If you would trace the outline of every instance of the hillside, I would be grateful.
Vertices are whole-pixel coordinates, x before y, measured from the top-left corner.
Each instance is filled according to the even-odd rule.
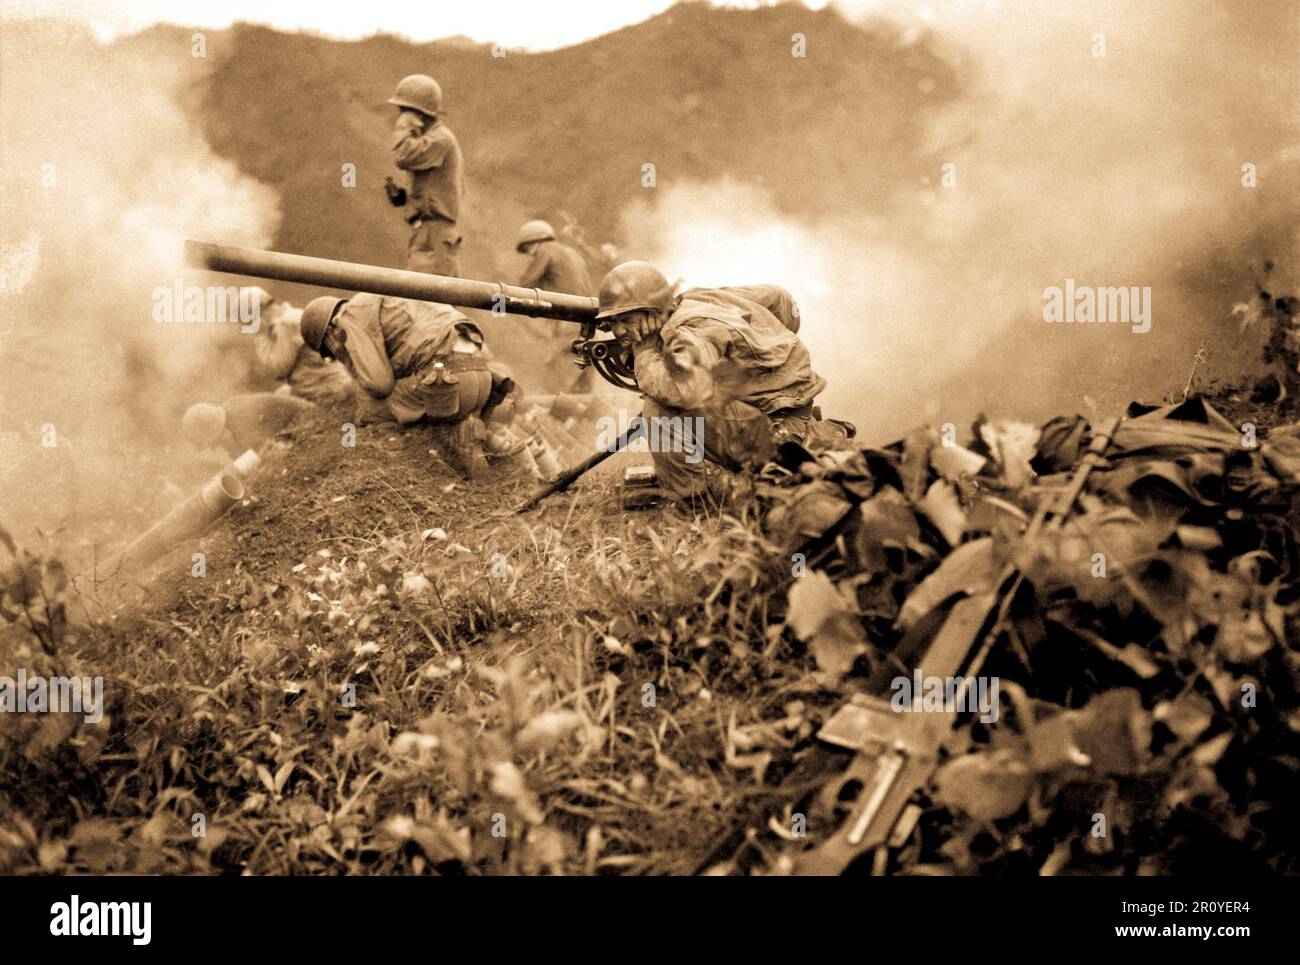
[[[787,5],[737,12],[691,3],[571,49],[501,55],[461,38],[421,45],[383,34],[353,44],[246,25],[207,33],[208,57],[189,57],[190,29],[162,26],[103,48],[86,35],[37,65],[87,63],[72,91],[101,152],[84,168],[84,138],[30,121],[59,113],[43,72],[7,64],[9,134],[6,180],[39,199],[10,220],[46,232],[9,351],[0,417],[0,679],[73,675],[102,683],[101,714],[0,715],[0,873],[406,874],[743,874],[1066,875],[1294,874],[1299,871],[1300,635],[1300,333],[1289,265],[1261,261],[1292,221],[1271,194],[1232,207],[1191,175],[1209,161],[1170,170],[1177,197],[1123,211],[1106,209],[1176,155],[1197,101],[1179,97],[1178,137],[1150,143],[1142,110],[1122,118],[1090,88],[982,122],[979,81],[937,54],[936,38]],[[400,266],[407,230],[383,197],[393,82],[417,70],[440,78],[469,169],[466,274],[509,278],[519,265],[510,240],[523,217],[576,218],[592,241],[672,249],[728,281],[775,280],[797,289],[828,409],[860,420],[862,433],[831,452],[787,444],[756,474],[739,474],[719,500],[631,511],[620,500],[617,458],[526,514],[510,514],[537,481],[504,459],[472,484],[455,473],[428,427],[354,424],[354,409],[325,407],[262,446],[245,494],[213,525],[123,581],[113,553],[213,472],[181,439],[178,416],[196,398],[216,400],[247,371],[251,342],[231,326],[159,326],[145,295],[172,275],[184,236]],[[1097,269],[1160,291],[1154,334],[1045,326],[1035,299],[1048,282]],[[931,183],[954,104],[978,145],[950,196]],[[560,406],[520,425],[568,439],[562,462],[575,463],[599,437],[595,405],[562,422]],[[495,351],[533,375],[516,320],[482,319]],[[49,204],[26,175],[49,156],[72,203]],[[873,789],[903,749],[909,759],[889,810]],[[1200,359],[1231,354],[1250,377],[1224,385]],[[1094,118],[1118,123],[1090,154],[1072,136]],[[962,417],[969,405],[1013,411],[1015,419]],[[780,247],[819,249],[805,261],[770,257]],[[1299,154],[1266,181],[1285,190]],[[644,163],[656,165],[659,196],[641,184]],[[1042,56],[1016,29],[1017,56]],[[318,291],[272,285],[297,302]],[[789,56],[798,33],[810,56]]]
[[[687,2],[647,21],[568,48],[537,54],[454,41],[417,44],[387,34],[347,43],[242,24],[210,39],[210,70],[192,82],[195,116],[213,150],[280,194],[281,221],[275,245],[285,251],[401,266],[407,229],[383,198],[392,110],[385,102],[401,75],[427,71],[444,85],[448,122],[466,150],[465,274],[510,279],[523,265],[511,243],[524,218],[576,219],[592,242],[614,241],[629,256],[673,262],[672,272],[716,283],[776,281],[796,291],[810,319],[808,342],[831,386],[822,403],[870,425],[878,442],[904,430],[920,408],[940,399],[959,423],[982,410],[1045,418],[1060,410],[1085,411],[1085,397],[1111,412],[1135,395],[1180,390],[1197,349],[1204,344],[1212,361],[1200,374],[1236,381],[1253,349],[1226,321],[1271,258],[1289,286],[1295,205],[1286,188],[1300,176],[1286,154],[1285,95],[1265,57],[1213,68],[1218,78],[1270,92],[1248,118],[1207,95],[1188,99],[1152,134],[1159,103],[1144,86],[1141,62],[1117,63],[1114,87],[1063,93],[1064,79],[1004,105],[993,102],[1001,82],[976,49],[957,55],[936,37],[883,22],[850,23],[833,10],[810,11],[792,3],[742,12]],[[1161,317],[1148,336],[1115,338],[1112,331],[1050,328],[1039,319],[1038,292],[1070,275],[1152,286]],[[1202,122],[1252,156],[1275,157],[1268,195],[1239,207],[1235,177],[1223,179],[1198,146]],[[1148,195],[1149,166],[1205,179],[1172,207]],[[527,364],[507,323],[488,318],[482,324],[509,362]],[[939,200],[933,183],[942,162],[961,158],[961,189]],[[655,164],[657,188],[642,187],[642,165]],[[356,187],[340,184],[345,164],[356,164]],[[795,34],[806,38],[807,57],[790,56]],[[701,185],[701,193],[667,201],[674,189]],[[1060,64],[1063,77],[1082,68],[1077,59]],[[689,220],[674,233],[663,225],[671,218]]]
[[[23,873],[375,874],[764,874],[866,872],[868,862],[836,843],[859,781],[846,755],[816,741],[847,697],[896,689],[900,669],[931,660],[930,633],[979,603],[991,645],[986,672],[1006,687],[1008,725],[972,715],[945,738],[942,768],[922,773],[925,807],[904,847],[875,854],[879,869],[910,875],[1250,875],[1295,873],[1296,660],[1300,435],[1283,425],[1252,453],[1225,451],[1237,434],[1197,397],[1170,413],[1139,407],[1066,528],[1020,532],[1007,521],[1046,507],[1090,428],[1068,419],[1074,441],[1046,426],[1033,463],[1048,473],[1016,488],[1008,459],[956,480],[964,492],[998,492],[964,506],[938,471],[938,433],[919,431],[894,447],[825,453],[785,484],[767,486],[719,514],[622,513],[609,484],[595,479],[523,517],[500,513],[531,487],[510,471],[469,487],[428,454],[426,433],[365,430],[341,457],[328,415],[266,448],[249,497],[207,534],[160,559],[139,606],[88,625],[74,615],[91,602],[57,562],[17,550],[0,529],[0,664],[104,676],[103,720],[57,714],[0,716],[0,871]],[[1078,546],[1106,547],[1110,579],[1092,573]],[[1020,575],[1001,590],[994,559],[1016,558]],[[1100,811],[1114,824],[1108,836],[1088,833]],[[794,549],[808,560],[807,574],[788,568]],[[947,486],[950,507],[929,498]],[[1247,686],[1261,703],[1237,701]]]
[[[430,72],[445,88],[448,121],[465,149],[468,186],[466,273],[485,277],[518,270],[510,241],[522,218],[571,213],[594,240],[617,238],[623,209],[643,192],[642,164],[655,163],[659,187],[676,181],[730,178],[767,187],[781,211],[810,221],[848,207],[866,212],[886,202],[880,184],[905,177],[929,112],[954,93],[949,70],[921,47],[902,48],[891,30],[876,33],[849,25],[837,13],[784,5],[753,11],[723,10],[687,3],[642,23],[560,51],[493,56],[490,47],[448,42],[417,45],[384,35],[349,44],[241,25],[212,45],[218,59],[202,95],[203,126],[214,149],[281,193],[284,217],[277,244],[285,250],[400,265],[406,230],[382,198],[381,182],[392,170],[386,153],[393,109],[384,103],[397,79],[411,72]],[[802,32],[815,56],[791,57],[791,35]],[[341,164],[357,164],[357,187],[340,187]]]

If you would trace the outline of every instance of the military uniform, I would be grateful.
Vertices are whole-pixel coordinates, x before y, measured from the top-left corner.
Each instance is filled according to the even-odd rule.
[[[360,293],[338,309],[333,322],[347,339],[341,358],[360,388],[358,419],[360,423],[384,421],[408,425],[426,417],[435,422],[455,423],[478,414],[488,399],[494,382],[480,330],[461,313],[447,305]],[[442,364],[441,376],[435,366]]]
[[[336,361],[324,359],[304,342],[298,322],[287,319],[277,319],[261,328],[256,337],[254,352],[258,373],[265,379],[287,384],[292,395],[315,402],[325,403],[345,400],[353,396],[352,379],[345,367]]]
[[[530,260],[518,282],[518,286],[591,297],[595,290],[583,259],[579,253],[564,243],[552,239],[539,242],[533,248]],[[529,322],[539,337],[555,345],[555,353],[547,360],[546,367],[557,387],[571,391],[588,391],[592,382],[591,369],[584,369],[575,375],[573,363],[574,357],[569,347],[569,334],[562,323],[538,319]]]
[[[448,127],[439,120],[412,110],[401,110],[393,133],[392,150],[395,165],[411,174],[407,219],[413,228],[408,247],[407,269],[458,277],[462,237],[458,226],[463,188],[462,153],[456,137]]]
[[[531,258],[518,283],[520,287],[533,288],[585,296],[592,296],[595,290],[583,259],[579,253],[569,246],[556,240],[547,240],[537,243],[532,252]]]
[[[775,444],[787,439],[801,441],[821,423],[812,403],[827,383],[812,370],[810,355],[797,335],[798,311],[789,293],[776,285],[689,290],[680,295],[671,314],[658,333],[634,345],[635,375],[645,397],[644,416],[658,421],[653,457],[660,484],[680,496],[699,495],[707,489],[706,460],[733,471],[766,460]],[[691,427],[683,430],[683,419],[692,419]]]

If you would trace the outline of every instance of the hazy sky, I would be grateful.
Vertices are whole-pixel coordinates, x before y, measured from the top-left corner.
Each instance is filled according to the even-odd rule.
[[[91,26],[103,40],[137,31],[159,21],[224,29],[236,21],[260,23],[287,30],[310,29],[341,38],[360,38],[382,30],[422,41],[464,35],[481,42],[499,42],[515,48],[548,49],[576,43],[647,18],[668,8],[674,0],[548,0],[435,0],[420,4],[405,0],[368,0],[364,3],[289,0],[111,0],[0,0],[0,11],[7,17],[59,15]],[[728,6],[757,6],[756,0],[736,0]],[[808,6],[823,7],[827,0],[812,0]]]

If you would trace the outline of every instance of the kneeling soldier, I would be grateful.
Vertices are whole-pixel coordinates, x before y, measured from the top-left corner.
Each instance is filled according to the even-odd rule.
[[[635,377],[645,398],[643,413],[649,423],[652,454],[660,484],[673,496],[690,498],[706,494],[710,480],[701,458],[731,471],[756,467],[770,458],[781,441],[824,445],[849,438],[851,425],[822,419],[812,403],[827,383],[812,370],[809,352],[797,335],[799,315],[790,292],[772,285],[690,289],[678,296],[657,268],[645,262],[626,262],[610,271],[600,286],[598,319],[606,319],[614,335],[632,345]]]
[[[491,369],[480,330],[465,316],[448,305],[361,293],[348,300],[332,297],[315,298],[304,309],[301,325],[303,340],[325,358],[336,358],[344,364],[358,384],[358,423],[389,422],[407,426],[422,420],[452,429],[455,454],[465,475],[476,479],[487,468],[483,450],[484,420],[514,386],[508,377]]]

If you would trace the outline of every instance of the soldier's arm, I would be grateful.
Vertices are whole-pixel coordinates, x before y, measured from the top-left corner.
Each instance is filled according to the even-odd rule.
[[[260,372],[268,378],[279,380],[287,378],[291,373],[303,342],[296,327],[281,323],[270,326],[265,335],[255,341],[255,358]]]
[[[402,170],[421,171],[431,169],[445,162],[449,149],[447,139],[437,127],[426,132],[424,122],[420,115],[411,111],[402,111],[399,115],[393,134],[392,149],[395,165]]]
[[[634,349],[634,369],[639,387],[646,395],[670,406],[683,409],[697,409],[704,406],[714,394],[712,370],[727,352],[728,336],[724,326],[706,325],[677,326],[665,337],[653,336],[637,343]]]
[[[379,398],[386,398],[394,389],[395,379],[391,364],[386,353],[381,332],[368,332],[365,325],[360,320],[346,317],[339,318],[336,323],[345,335],[346,342],[342,349],[340,359],[356,381],[369,395]]]

